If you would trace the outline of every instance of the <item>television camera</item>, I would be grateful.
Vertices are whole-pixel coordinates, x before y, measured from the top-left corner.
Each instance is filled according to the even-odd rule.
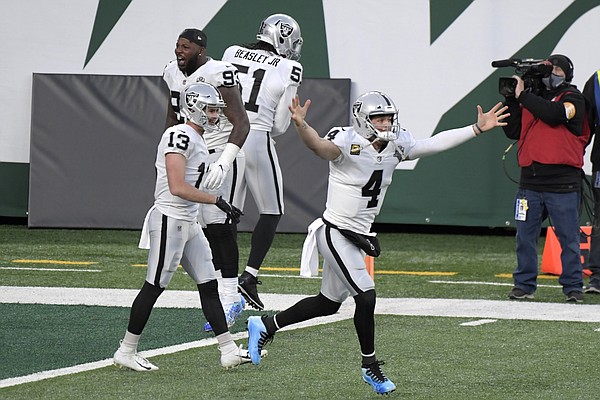
[[[551,74],[553,67],[547,60],[535,59],[522,59],[512,58],[510,59],[493,61],[491,64],[493,68],[514,67],[516,72],[524,81],[525,90],[535,94],[540,95],[545,88],[542,78],[549,76]],[[499,93],[505,97],[513,97],[515,94],[515,90],[517,82],[515,78],[511,77],[501,77],[499,80]]]

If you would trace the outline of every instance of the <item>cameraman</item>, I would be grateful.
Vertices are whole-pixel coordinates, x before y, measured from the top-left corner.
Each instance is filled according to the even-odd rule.
[[[583,94],[589,106],[588,111],[588,121],[590,127],[592,127],[592,135],[596,135],[591,153],[594,208],[594,222],[592,228],[592,234],[590,244],[590,250],[588,262],[588,267],[592,273],[590,277],[589,286],[585,289],[585,293],[600,294],[600,138],[598,137],[600,134],[600,69],[592,75],[584,85]]]
[[[561,245],[562,272],[559,281],[568,302],[583,302],[583,283],[580,244],[579,210],[581,195],[583,156],[589,137],[589,130],[584,129],[585,101],[580,91],[570,83],[573,77],[573,65],[569,58],[563,55],[552,55],[544,63],[552,65],[552,74],[541,79],[545,87],[537,94],[526,88],[523,80],[518,76],[513,76],[516,81],[515,95],[506,98],[505,103],[511,116],[507,118],[508,125],[503,127],[507,137],[518,141],[518,163],[521,168],[519,188],[515,196],[516,242],[517,267],[513,273],[514,286],[509,295],[509,299],[533,299],[537,286],[538,264],[537,245],[542,223],[546,218],[550,218],[550,229],[554,229]]]

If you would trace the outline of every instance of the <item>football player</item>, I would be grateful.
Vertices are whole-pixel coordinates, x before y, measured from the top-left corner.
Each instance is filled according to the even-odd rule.
[[[319,260],[311,255],[318,251],[323,257],[322,285],[318,295],[306,298],[287,309],[269,317],[249,317],[248,322],[249,339],[248,348],[253,363],[259,364],[262,347],[272,338],[276,331],[286,326],[317,317],[336,313],[345,299],[352,295],[355,302],[354,323],[358,338],[362,359],[362,377],[379,395],[394,391],[396,386],[381,370],[382,362],[376,358],[374,338],[375,325],[374,316],[376,297],[373,280],[366,269],[365,254],[378,257],[380,249],[375,233],[371,233],[371,226],[380,209],[398,163],[437,153],[461,144],[483,132],[506,124],[502,120],[509,115],[502,113],[507,109],[500,102],[485,114],[478,105],[477,123],[461,128],[445,131],[426,139],[416,140],[410,132],[400,127],[398,120],[398,111],[391,98],[380,92],[373,91],[361,95],[352,106],[353,126],[332,128],[324,138],[304,121],[311,101],[309,99],[302,107],[297,96],[290,107],[296,129],[306,146],[318,156],[329,161],[330,167],[326,208],[322,217],[311,224],[305,244],[307,259]],[[317,264],[310,269],[316,274]]]
[[[185,120],[180,112],[179,93],[188,85],[198,82],[208,82],[218,89],[227,105],[223,112],[226,118],[221,132],[208,132],[204,135],[208,149],[210,166],[203,184],[208,193],[220,196],[232,203],[237,177],[243,173],[242,157],[235,158],[246,139],[249,129],[249,122],[241,99],[239,82],[236,69],[231,63],[212,59],[206,55],[207,37],[200,29],[186,29],[179,35],[175,49],[176,59],[168,63],[164,70],[163,77],[171,93],[171,99],[168,109],[167,125]],[[217,274],[219,290],[229,326],[232,326],[243,309],[242,299],[237,288],[237,283],[239,256],[236,238],[236,225],[227,215],[214,207],[200,206],[199,219],[212,250],[213,261]],[[210,323],[204,329],[210,331]]]
[[[256,43],[240,46],[231,46],[225,50],[222,59],[231,62],[238,70],[244,104],[250,123],[250,131],[243,148],[245,159],[245,171],[237,189],[233,203],[242,210],[247,188],[256,202],[259,218],[252,232],[251,247],[246,267],[239,279],[239,289],[251,306],[259,310],[265,308],[257,293],[257,277],[259,269],[273,241],[279,221],[284,212],[282,174],[273,138],[284,133],[290,124],[288,107],[295,95],[302,80],[302,66],[299,62],[303,41],[298,23],[290,16],[283,14],[274,14],[263,20],[258,31]]]
[[[208,152],[203,135],[220,131],[221,113],[226,106],[218,90],[206,82],[189,85],[183,92],[180,105],[187,118],[187,122],[166,129],[158,145],[155,165],[156,169],[155,200],[145,219],[140,247],[150,249],[146,279],[131,308],[129,323],[124,337],[113,358],[114,364],[137,371],[157,370],[159,368],[137,353],[138,342],[156,301],[168,285],[180,264],[197,285],[204,315],[213,326],[221,354],[221,366],[231,368],[250,361],[247,351],[237,347],[229,331],[218,293],[214,267],[212,263],[209,245],[196,220],[200,203],[218,209],[234,221],[239,219],[241,211],[221,197],[199,190],[208,161]]]

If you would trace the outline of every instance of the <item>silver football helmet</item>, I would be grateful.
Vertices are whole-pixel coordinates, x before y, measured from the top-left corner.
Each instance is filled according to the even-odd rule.
[[[213,85],[203,82],[198,82],[186,87],[181,94],[180,102],[182,115],[188,120],[201,127],[207,132],[217,132],[222,129],[220,123],[222,114],[222,110],[226,105],[220,93]],[[219,108],[219,117],[214,123],[210,121],[206,111],[207,107]]]
[[[352,107],[353,126],[356,132],[367,139],[369,139],[374,136],[384,141],[392,141],[398,138],[400,127],[398,120],[398,111],[394,103],[388,96],[381,92],[377,91],[372,91],[363,94],[357,98]],[[385,131],[381,131],[375,128],[371,121],[372,116],[389,115],[393,117],[391,126]]]
[[[257,39],[272,45],[280,56],[293,60],[299,60],[301,55],[301,49],[303,42],[299,25],[293,18],[285,14],[275,14],[268,17],[262,22],[257,35]]]

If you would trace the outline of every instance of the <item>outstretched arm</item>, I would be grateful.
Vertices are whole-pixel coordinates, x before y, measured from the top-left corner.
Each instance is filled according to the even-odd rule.
[[[340,149],[332,142],[319,136],[318,132],[307,124],[305,120],[306,115],[312,101],[308,98],[303,106],[300,105],[300,100],[298,94],[292,99],[292,103],[289,107],[291,114],[291,118],[299,135],[307,147],[314,152],[317,156],[330,161],[336,159],[341,153]]]
[[[414,160],[418,158],[435,154],[457,146],[484,132],[492,129],[498,126],[505,126],[507,123],[502,121],[511,114],[504,113],[508,108],[502,105],[500,101],[489,111],[484,113],[481,107],[477,104],[477,109],[478,115],[476,123],[465,127],[444,131],[426,139],[416,141],[415,145],[407,151],[407,159]]]

